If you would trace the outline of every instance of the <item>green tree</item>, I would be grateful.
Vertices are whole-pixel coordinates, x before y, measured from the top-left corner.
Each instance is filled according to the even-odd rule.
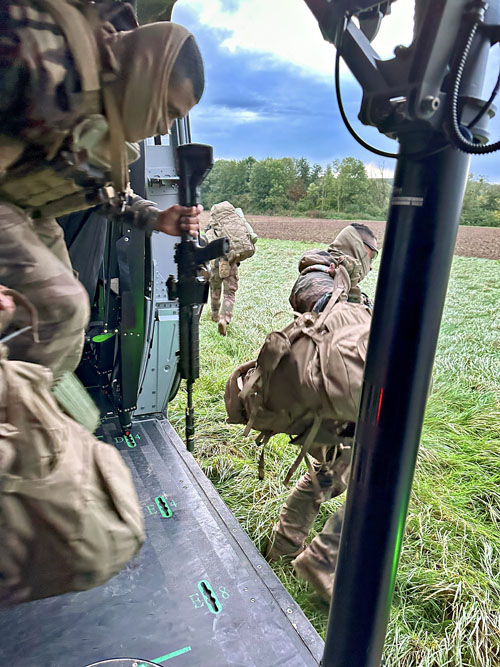
[[[285,158],[279,159],[267,158],[253,165],[250,177],[250,190],[251,200],[254,210],[262,212],[265,211],[275,212],[290,206],[291,201],[289,197],[290,190],[296,181],[296,175],[294,161],[290,158]]]
[[[321,176],[323,172],[322,166],[316,163],[315,163],[312,168],[310,174],[310,182],[317,182]]]
[[[476,177],[470,172],[468,179],[464,197],[461,220],[461,224],[477,226],[500,226],[500,215],[499,211],[500,195],[500,186],[488,183],[487,179],[483,176]]]
[[[334,171],[335,165],[333,166],[329,164],[326,168],[320,179],[317,180],[321,195],[321,210],[325,211],[337,208],[338,211],[338,186]]]
[[[337,182],[338,210],[358,214],[363,212],[369,203],[369,181],[364,164],[362,161],[352,157],[345,157],[340,164],[337,177]]]
[[[233,205],[247,208],[249,201],[249,184],[251,171],[256,161],[252,156],[239,161],[231,160],[217,160],[202,186],[202,202],[205,208],[209,208],[215,204],[226,200],[230,201]]]
[[[294,160],[295,167],[298,180],[301,180],[303,184],[306,190],[312,181],[312,175],[311,168],[307,159],[303,157]]]

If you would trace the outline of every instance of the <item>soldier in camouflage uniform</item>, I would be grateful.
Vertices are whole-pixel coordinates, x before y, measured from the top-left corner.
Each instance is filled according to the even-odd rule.
[[[297,575],[310,583],[324,600],[330,603],[344,512],[344,505],[328,519],[322,531],[306,547],[305,542],[318,515],[321,503],[339,495],[346,490],[349,476],[354,430],[354,423],[339,423],[335,441],[325,457],[325,463],[313,462],[313,468],[321,493],[319,497],[309,472],[302,476],[288,497],[275,524],[267,555],[269,560],[277,561],[284,557],[293,558],[293,566]],[[348,302],[367,303],[368,297],[362,294],[357,285],[371,269],[371,261],[377,254],[377,242],[372,230],[359,223],[355,223],[343,229],[326,251],[320,250],[307,251],[298,264],[301,274],[292,289],[290,300],[292,307],[299,312],[322,311],[328,302],[333,283],[331,275],[340,259],[353,278],[355,285],[349,293]]]
[[[226,335],[227,326],[231,320],[235,303],[235,298],[238,287],[238,263],[230,263],[217,259],[211,262],[210,287],[211,311],[211,320],[218,323],[218,330],[221,335]],[[222,306],[221,308],[221,297],[223,293]]]
[[[127,164],[138,156],[137,144],[130,143],[158,134],[166,134],[174,119],[184,116],[201,98],[204,84],[202,59],[193,37],[183,27],[165,22],[138,27],[129,5],[122,3],[94,3],[76,0],[6,0],[0,9],[0,283],[25,295],[34,305],[39,315],[39,344],[28,334],[16,336],[9,345],[9,357],[49,366],[56,376],[78,365],[89,313],[88,295],[74,276],[60,226],[54,217],[104,203],[109,212],[121,211],[129,222],[149,233],[155,230],[177,236],[183,231],[197,235],[201,208],[176,206],[163,211],[129,191]],[[17,329],[27,324],[24,309],[17,309],[11,327]]]
[[[218,323],[218,330],[221,335],[226,336],[227,326],[232,318],[239,278],[238,271],[242,254],[238,255],[234,245],[234,236],[223,227],[219,231],[230,238],[230,251],[227,258],[213,260],[210,264],[210,286],[211,320]],[[239,221],[239,231],[238,238],[240,243],[236,247],[241,250],[241,239],[245,238],[245,249],[251,248],[250,253],[244,253],[243,258],[253,255],[258,237],[246,219],[241,208],[235,208],[227,201],[214,205],[211,209],[210,221],[205,233],[212,227],[214,218],[223,218],[229,212],[233,211]]]

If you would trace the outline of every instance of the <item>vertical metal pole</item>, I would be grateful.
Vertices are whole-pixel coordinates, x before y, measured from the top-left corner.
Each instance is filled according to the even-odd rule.
[[[324,667],[380,667],[384,643],[429,385],[469,165],[469,157],[451,148],[419,161],[405,155],[416,147],[428,145],[428,135],[412,136],[410,150],[403,139],[395,179],[393,197],[385,237],[370,337],[344,524],[323,660]]]

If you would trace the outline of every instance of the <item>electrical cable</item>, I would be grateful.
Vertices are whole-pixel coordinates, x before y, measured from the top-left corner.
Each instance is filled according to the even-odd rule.
[[[346,114],[342,99],[340,81],[340,57],[341,39],[337,49],[335,63],[335,86],[336,96],[340,114],[346,128],[354,139],[362,146],[366,149],[380,156],[393,159],[397,159],[401,156],[396,153],[392,153],[384,151],[373,146],[366,142],[355,130],[352,126]],[[423,159],[434,155],[446,149],[451,144],[447,141],[438,147],[429,151],[422,151],[411,153],[405,153],[405,157],[410,157],[414,159]]]
[[[463,51],[452,71],[453,77],[453,82],[449,102],[446,109],[447,123],[450,137],[455,147],[464,152],[470,154],[488,154],[496,151],[500,149],[500,141],[490,144],[479,144],[466,138],[464,135],[459,123],[459,118],[458,105],[460,88],[465,67],[471,48],[473,41],[481,21],[480,12],[466,37]],[[488,102],[481,111],[481,118],[488,108]]]
[[[335,88],[338,106],[341,117],[348,131],[358,143],[366,149],[380,156],[390,158],[396,159],[400,156],[395,153],[390,153],[379,149],[370,145],[359,136],[352,126],[348,118],[344,108],[341,94],[340,81],[340,43],[336,53],[335,66]]]

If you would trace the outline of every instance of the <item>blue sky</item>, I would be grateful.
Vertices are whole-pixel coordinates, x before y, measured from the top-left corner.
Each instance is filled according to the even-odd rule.
[[[202,101],[191,113],[194,141],[213,144],[216,158],[239,159],[252,155],[259,160],[268,157],[305,157],[324,166],[333,160],[352,155],[364,161],[371,173],[378,174],[382,166],[388,175],[394,168],[395,161],[372,154],[357,144],[344,127],[336,104],[333,81],[334,48],[323,40],[316,21],[302,0],[179,0],[174,9],[173,20],[187,27],[196,37],[204,58],[206,73],[206,86]],[[400,0],[393,5],[393,15],[384,21],[383,29],[373,45],[382,56],[389,57],[396,43],[410,43],[412,27],[412,0]],[[371,128],[361,125],[357,119],[362,93],[351,75],[344,69],[342,79],[344,105],[353,125],[366,140],[385,150],[396,151],[398,145]],[[475,174],[484,174],[493,182],[500,182],[500,154],[473,159],[472,170]],[[500,122],[497,126],[500,136]]]

